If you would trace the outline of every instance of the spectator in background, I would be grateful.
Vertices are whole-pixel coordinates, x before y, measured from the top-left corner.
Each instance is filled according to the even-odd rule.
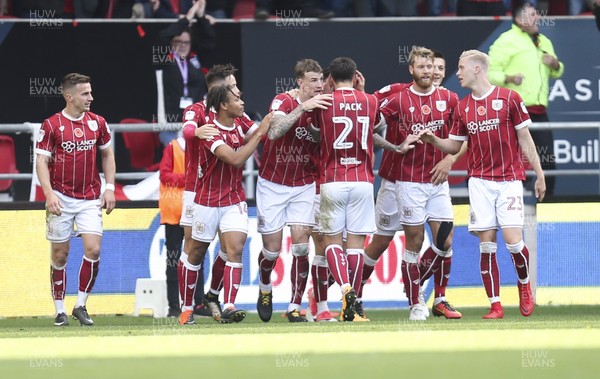
[[[428,0],[428,16],[438,16],[443,13],[456,13],[457,0]],[[445,7],[446,12],[443,12],[444,8],[444,3],[446,3],[446,9]]]
[[[65,4],[65,0],[13,0],[13,14],[18,17],[23,18],[62,18]]]
[[[568,1],[569,5],[569,15],[579,15],[583,12],[586,7],[586,1],[584,0],[570,0]]]
[[[201,60],[195,51],[204,56],[215,46],[215,34],[211,24],[204,14],[206,4],[205,0],[197,0],[185,16],[164,30],[160,32],[161,43],[170,43],[169,56],[163,69],[162,84],[164,99],[165,118],[168,123],[181,122],[181,115],[184,109],[190,105],[201,100],[208,93]],[[171,131],[160,132],[161,143],[166,146],[171,140],[177,137],[177,132]],[[191,24],[193,19],[197,19],[195,23]]]
[[[457,12],[457,16],[502,16],[506,15],[506,9],[503,0],[458,0],[456,7]]]
[[[514,8],[513,13],[513,24],[510,30],[502,34],[491,46],[489,51],[490,63],[488,74],[489,79],[492,84],[515,90],[523,99],[524,103],[533,122],[549,122],[547,111],[550,78],[556,79],[562,77],[564,70],[564,66],[556,56],[552,42],[545,36],[539,33],[539,16],[535,8],[530,3],[526,2]],[[555,169],[553,142],[553,135],[551,130],[538,130],[531,133],[541,155],[541,165],[544,170]],[[553,194],[555,178],[551,176],[546,180],[548,196]]]
[[[333,11],[325,10],[318,7],[315,0],[300,0],[288,1],[266,0],[256,0],[255,19],[260,20],[265,20],[271,16],[274,9],[278,11],[289,10],[299,10],[302,12],[300,17],[327,19],[331,18],[335,15]]]
[[[147,0],[151,7],[153,15],[152,17],[159,18],[178,18],[182,17],[187,14],[194,5],[194,3],[200,1],[188,0]],[[203,4],[207,1],[202,1]]]

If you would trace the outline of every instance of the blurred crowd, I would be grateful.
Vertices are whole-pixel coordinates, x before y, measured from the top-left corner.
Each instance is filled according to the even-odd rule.
[[[314,17],[324,19],[336,17],[380,17],[445,16],[497,16],[506,15],[513,5],[511,0],[207,0],[206,13],[211,18],[245,18],[252,17],[262,20],[272,17],[281,17],[282,11],[301,11],[294,17]],[[171,18],[183,17],[193,4],[194,0],[0,0],[0,17],[29,18],[33,17],[62,18]],[[546,15],[573,15],[588,14],[594,10],[594,0],[535,0],[530,2]]]

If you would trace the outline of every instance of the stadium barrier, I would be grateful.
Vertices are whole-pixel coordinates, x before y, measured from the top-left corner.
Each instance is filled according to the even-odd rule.
[[[592,239],[600,233],[600,203],[547,204],[537,204],[537,221],[530,219],[525,235],[535,234],[537,241],[537,272],[537,303],[557,305],[580,304],[600,304],[600,273],[596,268],[597,247]],[[105,216],[100,272],[88,304],[91,314],[133,314],[135,283],[138,278],[165,279],[166,252],[163,227],[159,223],[158,209],[153,208],[131,209],[116,208],[111,215]],[[45,238],[44,210],[0,210],[0,240],[4,243],[0,264],[0,317],[39,316],[52,316],[53,308],[50,293],[49,268],[50,262],[49,243]],[[470,306],[487,306],[488,302],[480,280],[478,240],[467,232],[468,205],[454,206],[455,218],[454,251],[448,298],[458,308]],[[367,308],[404,308],[408,304],[403,292],[400,266],[404,240],[401,231],[378,263],[363,296]],[[256,231],[257,222],[255,207],[250,207],[249,235],[243,254],[243,274],[237,302],[243,308],[254,311],[258,292],[258,269],[257,258],[262,246],[260,236]],[[274,291],[274,309],[284,311],[290,298],[291,240],[286,228],[281,256],[272,275]],[[518,296],[515,284],[517,280],[509,254],[499,235],[498,252],[503,304],[518,305]],[[81,238],[73,238],[67,269],[68,276],[66,304],[69,310],[76,298],[78,271],[83,252]],[[210,283],[210,269],[220,244],[216,240],[209,247],[203,269],[206,283]],[[340,289],[335,284],[329,291],[329,299],[333,309],[339,307]],[[431,304],[432,282],[426,284],[426,296]],[[430,242],[427,236],[424,250]],[[315,250],[311,245],[311,256]]]
[[[591,193],[596,195],[600,194],[600,122],[548,122],[533,124],[529,129],[536,130],[553,130],[556,134],[554,144],[555,157],[551,158],[556,160],[557,170],[546,171],[546,175],[567,179],[562,183],[557,179],[556,194],[574,196],[578,195],[582,187],[587,188],[587,194]],[[111,131],[114,141],[115,133],[130,132],[158,132],[167,130],[178,131],[182,126],[178,123],[140,123],[138,124],[110,124]],[[249,200],[254,198],[256,180],[258,173],[254,159],[248,159],[243,172],[244,178],[244,187]],[[36,136],[41,124],[27,122],[19,124],[0,124],[0,133],[32,133],[32,142],[37,140]],[[116,180],[140,180],[151,176],[153,172],[117,172]],[[30,180],[34,179],[34,174],[26,173],[0,173],[0,179]],[[451,186],[451,196],[456,197],[467,197],[464,183],[459,186]],[[453,170],[448,174],[452,177],[466,177],[466,170]],[[549,159],[544,151],[539,151],[543,159]],[[31,162],[35,162],[35,154],[32,152]],[[534,175],[534,171],[527,171],[528,176]],[[34,151],[35,141],[29,150]],[[579,130],[573,134],[572,130]]]

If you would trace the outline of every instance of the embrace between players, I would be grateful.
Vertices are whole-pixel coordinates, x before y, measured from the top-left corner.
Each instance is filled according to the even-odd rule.
[[[468,156],[469,195],[471,204],[469,230],[480,237],[481,275],[492,308],[483,318],[502,318],[496,250],[496,231],[500,227],[517,272],[521,314],[530,316],[534,306],[528,275],[528,251],[522,240],[523,206],[524,154],[537,174],[536,195],[541,202],[545,192],[544,176],[527,126],[532,123],[517,92],[490,85],[487,78],[488,56],[474,49],[461,54],[457,76],[462,86],[473,92],[460,101],[456,94],[440,86],[445,73],[444,58],[426,48],[414,47],[408,59],[413,83],[388,85],[372,95],[364,92],[364,78],[351,58],[335,58],[324,72],[315,60],[301,59],[295,67],[298,89],[274,97],[268,114],[257,127],[247,118],[231,65],[215,66],[207,75],[209,91],[206,101],[193,104],[184,111],[184,136],[186,140],[186,192],[181,220],[186,232],[186,244],[177,269],[182,306],[179,324],[192,324],[195,282],[209,244],[218,234],[221,248],[213,263],[211,286],[203,301],[218,322],[241,322],[247,314],[234,306],[242,272],[241,256],[248,230],[248,217],[242,181],[242,165],[255,151],[260,142],[264,142],[256,193],[258,225],[264,244],[259,256],[259,291],[256,310],[263,321],[269,321],[272,314],[271,274],[282,247],[283,228],[290,225],[292,262],[291,272],[292,292],[287,314],[289,322],[338,321],[327,307],[327,287],[336,282],[341,288],[342,306],[339,321],[368,321],[362,305],[362,291],[378,260],[397,231],[403,229],[407,240],[402,262],[402,276],[410,308],[409,320],[426,320],[430,313],[423,299],[422,284],[432,276],[435,284],[432,314],[449,318],[463,317],[445,298],[452,258],[453,212],[446,178],[454,160],[466,152]],[[373,195],[373,146],[383,147],[384,153],[379,173],[383,181],[375,203]],[[310,269],[313,280],[306,317],[300,311]],[[426,221],[432,232],[432,245],[420,257]],[[309,238],[313,236],[315,256],[309,265]],[[387,128],[385,140],[374,131],[379,128]],[[365,249],[365,236],[374,233],[372,241]],[[222,290],[224,302],[222,308],[218,298]],[[53,278],[55,269],[62,267],[53,261]]]

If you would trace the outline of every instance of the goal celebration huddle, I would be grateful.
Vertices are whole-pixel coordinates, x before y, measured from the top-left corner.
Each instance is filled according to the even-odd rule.
[[[290,299],[286,314],[289,322],[369,322],[363,303],[363,288],[397,231],[403,230],[406,240],[400,268],[411,321],[425,321],[431,315],[459,320],[463,315],[446,297],[446,288],[451,281],[452,255],[464,253],[452,249],[454,217],[447,177],[455,160],[466,155],[470,212],[468,231],[479,238],[480,274],[491,307],[484,319],[503,319],[497,259],[497,234],[500,230],[518,277],[519,311],[526,317],[535,311],[529,276],[529,251],[523,241],[525,161],[535,172],[534,195],[542,202],[546,190],[545,179],[529,129],[531,119],[521,97],[514,91],[492,85],[487,76],[489,56],[475,49],[461,53],[457,74],[461,86],[471,92],[462,99],[441,85],[447,65],[442,54],[424,47],[412,47],[407,64],[413,82],[389,84],[372,94],[365,92],[365,78],[351,58],[337,57],[324,68],[314,59],[301,59],[294,68],[298,89],[275,95],[263,120],[257,126],[244,112],[243,95],[237,85],[233,65],[214,65],[206,75],[208,94],[205,100],[190,105],[183,111],[182,132],[185,143],[185,185],[180,223],[186,235],[177,270],[180,307],[179,325],[194,324],[195,291],[204,291],[196,285],[208,246],[218,237],[221,247],[212,264],[209,288],[202,301],[215,320],[222,323],[241,323],[247,312],[235,304],[243,271],[242,254],[248,233],[248,211],[243,184],[243,166],[262,143],[256,194],[258,231],[262,237],[262,248],[258,257],[258,288],[256,310],[261,320],[268,323],[273,313],[273,288],[271,276],[283,247],[283,228],[290,227],[292,263]],[[71,73],[62,80],[66,108],[43,122],[37,142],[37,173],[46,196],[47,236],[52,248],[51,279],[57,326],[68,325],[64,301],[69,240],[75,226],[83,238],[85,252],[79,275],[79,295],[71,316],[83,325],[94,325],[85,305],[99,271],[103,205],[109,214],[115,205],[114,188],[115,165],[109,129],[103,117],[89,112],[92,100],[90,77]],[[339,287],[342,308],[338,316],[328,308],[328,287]],[[378,171],[382,184],[374,196],[374,151],[377,147],[384,150]],[[423,284],[430,279],[435,283],[431,313],[424,300]],[[101,195],[99,172],[95,164],[99,149],[106,184]],[[431,233],[431,245],[422,253],[427,223]],[[305,313],[301,306],[306,293],[310,299]],[[312,238],[314,253],[309,249]]]

